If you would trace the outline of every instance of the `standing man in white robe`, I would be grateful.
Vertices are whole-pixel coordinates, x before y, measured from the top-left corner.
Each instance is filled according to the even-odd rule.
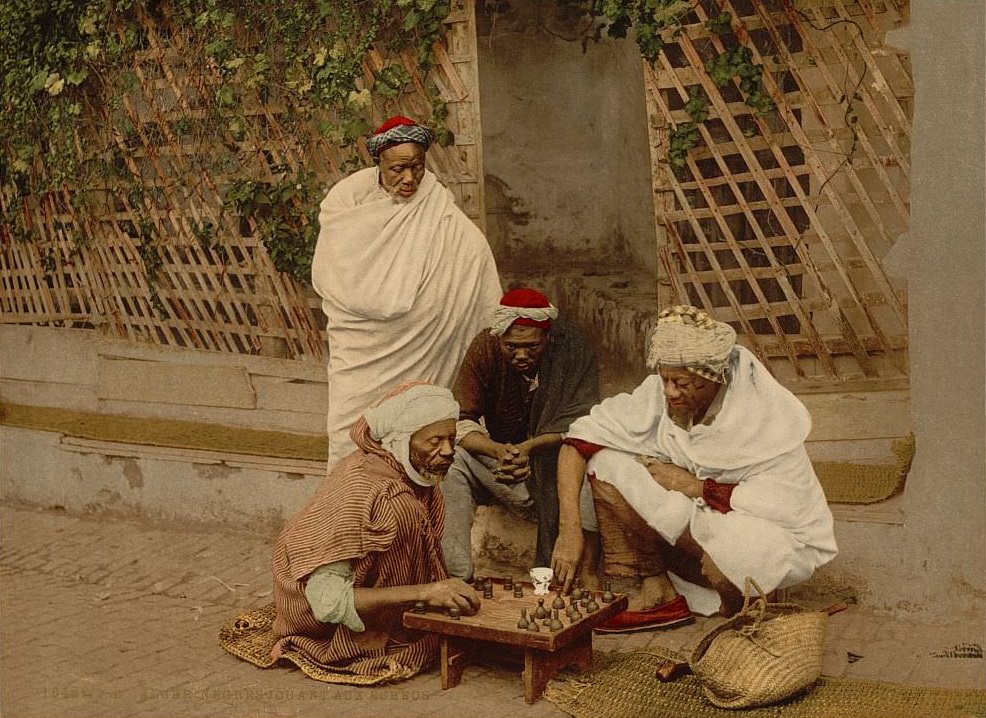
[[[484,328],[502,293],[493,255],[481,230],[456,206],[451,192],[425,166],[426,152],[434,137],[430,130],[403,116],[387,120],[366,143],[378,165],[356,172],[334,185],[320,206],[320,231],[312,266],[312,282],[326,315],[329,350],[327,424],[330,468],[355,448],[348,432],[364,408],[385,388],[411,379],[448,387],[472,338]]]
[[[714,589],[720,614],[729,616],[740,610],[745,577],[753,577],[765,592],[803,582],[837,554],[832,515],[803,445],[812,424],[807,410],[793,394],[779,384],[748,350],[735,344],[735,331],[696,307],[676,306],[660,312],[647,363],[654,372],[632,393],[608,398],[571,426],[559,456],[560,531],[552,560],[555,576],[567,585],[578,568],[583,546],[578,497],[584,474],[590,478],[600,530],[606,574],[641,578],[641,592],[631,600],[630,609],[599,628],[605,631],[622,632],[660,628],[692,620],[688,601],[675,587],[693,588],[693,602]],[[669,571],[688,582],[672,581]]]

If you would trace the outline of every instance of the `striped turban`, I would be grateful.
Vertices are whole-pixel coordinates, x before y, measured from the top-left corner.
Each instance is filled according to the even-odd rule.
[[[727,383],[729,362],[736,339],[736,331],[727,324],[716,320],[704,310],[691,306],[677,305],[661,311],[651,341],[647,362],[649,369],[656,371],[662,366],[683,368],[692,373],[718,383]]]
[[[499,305],[494,312],[492,324],[489,331],[493,336],[501,336],[513,325],[531,326],[549,330],[553,320],[557,318],[558,312],[557,308],[553,306],[545,295],[533,289],[527,288],[518,288],[508,291],[501,299]]]
[[[412,119],[402,116],[394,116],[384,122],[367,140],[367,148],[375,161],[379,161],[380,153],[393,146],[410,142],[420,144],[427,150],[434,140],[434,133],[428,128],[418,124]]]

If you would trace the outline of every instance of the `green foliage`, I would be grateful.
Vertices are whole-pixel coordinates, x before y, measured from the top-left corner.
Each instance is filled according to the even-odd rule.
[[[299,281],[309,282],[312,260],[318,233],[317,214],[318,210],[315,178],[304,172],[293,174],[287,166],[273,168],[284,176],[274,182],[260,182],[252,180],[238,180],[233,182],[223,195],[225,206],[232,206],[245,221],[254,223],[276,269],[288,273]],[[199,244],[210,247],[208,230],[200,230]]]
[[[681,123],[670,132],[668,147],[668,161],[673,171],[677,171],[684,168],[687,163],[687,152],[697,144],[699,137],[699,125],[708,118],[709,112],[708,103],[697,86],[691,88],[688,101],[684,107],[691,120]]]
[[[692,4],[683,0],[559,0],[562,4],[581,6],[589,15],[607,18],[607,35],[623,39],[632,27],[642,56],[653,65],[667,43],[680,36],[687,17],[693,9]],[[776,107],[762,85],[763,66],[753,62],[751,48],[737,44],[707,62],[704,67],[717,86],[722,87],[737,77],[740,90],[746,95],[745,103],[759,115],[772,111]],[[685,167],[688,150],[695,146],[699,137],[698,126],[708,118],[708,104],[698,87],[692,87],[685,109],[691,119],[675,127],[669,136],[668,161],[673,170],[677,171]],[[714,35],[724,38],[732,34],[732,15],[726,11],[709,17],[704,26]]]
[[[411,77],[401,64],[389,64],[369,83],[363,69],[369,48],[378,47],[387,58],[411,50],[425,73],[433,64],[432,50],[451,8],[447,0],[170,0],[1,0],[0,5],[0,123],[0,183],[26,202],[36,203],[49,192],[70,186],[79,197],[94,185],[109,186],[138,213],[158,201],[141,168],[143,145],[164,145],[167,136],[191,145],[216,145],[213,155],[197,158],[203,172],[232,176],[223,201],[257,224],[277,268],[307,282],[320,187],[315,177],[302,171],[274,173],[281,178],[273,182],[258,182],[255,158],[243,152],[257,126],[248,104],[276,100],[284,130],[317,128],[328,141],[347,151],[342,170],[360,166],[355,141],[370,130],[375,106],[396,102],[408,90]],[[146,78],[137,52],[151,48],[146,23],[179,30],[184,63],[211,81],[203,86],[208,93],[199,107],[175,107],[166,122],[136,128],[124,95],[139,95]],[[161,270],[161,238],[149,224],[138,228],[134,242],[152,284]],[[222,262],[228,259],[214,227],[208,223],[192,228],[201,246]],[[444,125],[448,110],[436,95],[430,121],[443,143],[453,139]],[[18,208],[8,206],[9,236],[22,239],[31,235]],[[53,255],[45,255],[44,267],[54,267]],[[93,127],[101,132],[94,146]]]
[[[759,114],[764,114],[774,109],[774,103],[764,89],[762,82],[763,66],[753,62],[751,50],[747,46],[738,45],[722,53],[705,64],[705,69],[716,84],[721,87],[726,85],[736,76],[739,81],[739,88],[746,96],[745,104],[753,109]]]

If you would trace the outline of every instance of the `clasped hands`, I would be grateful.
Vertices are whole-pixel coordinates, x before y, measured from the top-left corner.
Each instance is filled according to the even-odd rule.
[[[501,445],[497,453],[497,466],[493,474],[498,482],[510,484],[518,483],[527,479],[530,475],[529,448],[525,441],[519,444],[506,443]]]

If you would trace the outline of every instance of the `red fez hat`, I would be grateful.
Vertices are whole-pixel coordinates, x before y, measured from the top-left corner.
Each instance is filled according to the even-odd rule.
[[[375,130],[373,134],[378,135],[399,126],[416,126],[418,123],[408,117],[397,115],[388,119]]]
[[[529,288],[516,288],[505,293],[500,301],[500,305],[506,307],[529,308],[541,308],[548,309],[551,305],[549,299],[539,291]],[[541,321],[524,317],[520,317],[513,321],[512,325],[530,326],[548,330],[553,322],[549,319]]]

